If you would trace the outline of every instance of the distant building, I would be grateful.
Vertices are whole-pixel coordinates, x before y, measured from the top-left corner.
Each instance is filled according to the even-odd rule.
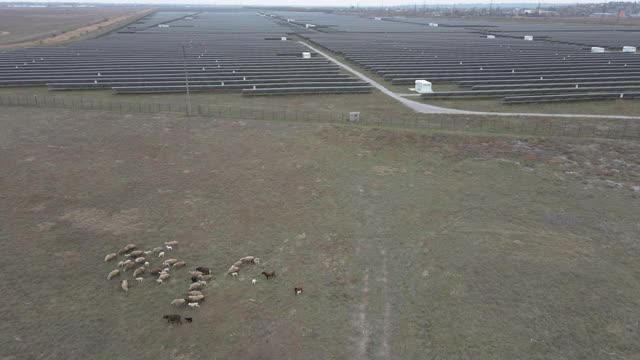
[[[613,17],[617,15],[612,13],[606,12],[596,12],[598,13],[593,13],[589,16],[592,17],[606,17],[610,16]]]

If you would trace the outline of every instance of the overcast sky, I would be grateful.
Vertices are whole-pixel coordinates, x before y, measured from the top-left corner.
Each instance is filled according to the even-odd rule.
[[[147,0],[125,1],[103,0],[90,0],[86,1],[74,0],[20,0],[24,1],[49,2],[81,2],[85,3],[89,2],[100,3],[130,3],[146,4],[150,3],[163,4],[199,4],[222,5],[260,5],[269,6],[273,5],[292,6],[348,6],[352,5],[369,6],[387,6],[413,4],[422,4],[424,0],[246,0],[242,1],[226,0],[190,0],[186,1],[176,0]],[[428,5],[443,4],[484,3],[489,4],[490,0],[429,0],[424,2]],[[605,0],[564,0],[546,1],[542,0],[542,3],[561,3],[568,4],[596,2],[602,2]],[[494,0],[493,4],[502,3],[537,3],[537,0]],[[17,0],[0,0],[0,2],[13,2]]]

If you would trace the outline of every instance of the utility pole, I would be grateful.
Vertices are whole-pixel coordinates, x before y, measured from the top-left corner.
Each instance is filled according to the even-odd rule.
[[[187,109],[187,115],[190,116],[192,115],[191,103],[190,98],[190,91],[188,74],[186,56],[186,52],[185,47],[186,46],[182,45],[183,58],[184,68],[185,81],[186,87]]]

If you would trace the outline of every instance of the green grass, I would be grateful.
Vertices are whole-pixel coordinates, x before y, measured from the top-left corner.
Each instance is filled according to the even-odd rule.
[[[637,143],[530,138],[526,143],[508,138],[451,136],[332,125],[190,119],[164,114],[123,115],[104,112],[3,108],[0,117],[1,178],[0,237],[3,241],[1,281],[4,299],[0,309],[11,320],[0,324],[0,348],[5,358],[110,359],[133,356],[140,359],[356,359],[490,358],[494,359],[599,358],[612,353],[626,359],[640,356],[637,317],[640,307],[638,201],[629,187],[640,183]],[[189,267],[210,266],[217,277],[205,290],[207,297],[200,310],[174,309],[169,303],[189,286],[185,270],[178,270],[167,284],[133,283],[127,295],[105,277],[115,264],[103,264],[104,255],[132,242],[147,250],[172,239],[181,242],[168,256],[186,260]],[[222,276],[232,262],[245,255],[260,256],[262,265],[244,268],[238,280]],[[192,325],[168,326],[160,317],[170,312],[195,317]],[[277,279],[266,281],[258,273],[263,270],[277,270]],[[604,180],[621,182],[624,189],[610,189]],[[295,297],[293,286],[304,286],[304,295]]]

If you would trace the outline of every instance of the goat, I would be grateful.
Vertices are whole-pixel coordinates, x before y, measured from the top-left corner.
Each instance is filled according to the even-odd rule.
[[[104,261],[107,262],[108,262],[116,258],[117,257],[117,253],[111,253],[106,255]]]
[[[167,250],[173,250],[172,246],[166,245],[165,246]]]
[[[186,317],[184,318],[188,323],[192,323],[193,319],[192,317]]]
[[[158,256],[158,257],[162,257],[161,258],[165,256],[165,252],[163,251],[159,253]]]
[[[107,280],[111,280],[114,277],[120,274],[120,270],[116,269],[112,271],[108,274],[107,279]]]
[[[168,323],[175,323],[182,324],[181,320],[181,316],[176,314],[171,314],[173,315],[165,315],[164,314],[163,319],[166,319]]]
[[[200,307],[199,303],[195,302],[196,303],[188,303],[188,306],[193,309],[197,308],[201,308]]]
[[[257,258],[257,257],[253,260],[254,264],[259,265],[260,263],[260,258]]]
[[[140,283],[144,281],[144,278],[140,277],[135,278],[135,280],[139,282],[140,282]]]
[[[231,274],[233,277],[237,277],[239,276],[239,272],[237,270],[236,272],[232,272]]]
[[[260,274],[263,274],[266,278],[268,280],[272,277],[276,277],[276,272],[274,271],[268,272],[264,271]]]
[[[296,287],[294,288],[295,294],[296,296],[302,293],[303,292],[303,288],[301,287]]]
[[[257,282],[257,280],[256,279],[252,279],[252,283],[254,286]]]

